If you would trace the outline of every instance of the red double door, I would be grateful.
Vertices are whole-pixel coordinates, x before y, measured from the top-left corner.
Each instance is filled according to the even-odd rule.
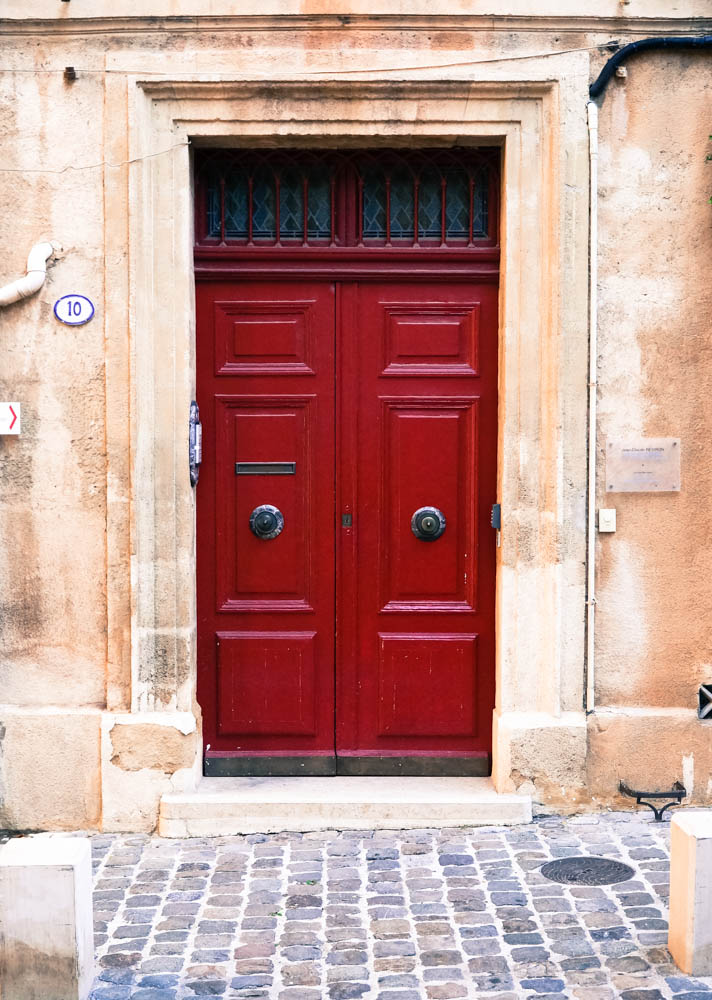
[[[410,281],[228,280],[198,283],[198,397],[203,425],[203,461],[197,503],[199,701],[203,710],[207,774],[392,773],[488,773],[494,691],[494,605],[495,535],[489,520],[496,487],[497,395],[497,289],[495,283],[445,280]]]

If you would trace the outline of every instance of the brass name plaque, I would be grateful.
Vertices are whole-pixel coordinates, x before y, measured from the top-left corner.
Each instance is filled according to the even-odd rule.
[[[680,438],[639,438],[637,439],[607,441],[606,448],[606,492],[680,492]]]

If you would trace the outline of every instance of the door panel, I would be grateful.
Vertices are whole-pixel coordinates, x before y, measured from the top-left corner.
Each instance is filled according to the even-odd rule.
[[[334,755],[334,286],[327,282],[242,282],[233,280],[200,283],[196,291],[199,332],[198,365],[198,396],[203,422],[204,451],[197,506],[199,699],[203,710],[207,755]],[[250,525],[251,512],[262,505],[272,505],[283,515],[284,527],[274,538],[257,537]],[[269,463],[294,463],[286,467]]]
[[[219,698],[218,729],[221,736],[239,736],[248,732],[265,736],[291,736],[314,737],[317,727],[316,697],[317,695],[315,632],[218,632],[217,637],[218,693]]]
[[[219,527],[217,554],[218,610],[226,612],[254,612],[314,611],[310,599],[313,532],[308,530],[312,516],[312,503],[310,458],[317,431],[318,412],[315,397],[216,396],[216,465],[218,488],[216,498],[216,522]],[[284,530],[277,539],[266,540],[256,537],[250,527],[250,513],[265,501],[277,507],[284,517]],[[236,463],[256,463],[262,461],[295,463],[295,473],[286,475],[236,474]]]
[[[385,360],[384,374],[403,377],[425,375],[452,377],[477,374],[479,323],[479,302],[441,304],[424,302],[415,310],[412,302],[402,303],[384,303]]]
[[[382,400],[382,491],[385,501],[382,512],[383,562],[383,582],[385,586],[381,601],[381,612],[444,611],[474,608],[475,573],[468,573],[469,550],[476,542],[473,512],[476,483],[474,448],[477,432],[475,399],[417,398]],[[431,543],[422,543],[410,529],[412,514],[426,505],[434,506],[445,514],[446,526],[443,536]],[[423,473],[423,465],[427,461],[427,478]]]
[[[315,350],[314,338],[321,334],[314,300],[304,299],[300,301],[295,299],[286,301],[232,300],[214,302],[215,357],[216,375],[283,374],[314,374],[310,364]]]
[[[380,634],[379,638],[378,737],[401,737],[406,738],[429,737],[447,738],[454,737],[472,738],[477,730],[476,646],[477,636],[460,634]]]
[[[356,420],[350,475],[353,486],[354,519],[351,538],[345,540],[345,578],[341,582],[341,601],[353,603],[346,616],[348,634],[341,636],[340,696],[337,705],[337,752],[347,757],[432,756],[486,756],[490,751],[494,684],[494,533],[489,525],[490,505],[496,500],[497,368],[496,285],[437,281],[364,283],[345,289],[343,340],[345,344],[344,393]],[[414,512],[427,505],[441,510],[447,523],[440,538],[425,541],[416,537],[410,525]]]

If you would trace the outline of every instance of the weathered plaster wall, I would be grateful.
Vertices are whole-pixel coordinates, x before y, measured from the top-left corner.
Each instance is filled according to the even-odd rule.
[[[68,102],[54,75],[0,74],[0,130],[4,133],[0,198],[0,239],[3,283],[23,273],[31,244],[58,234],[65,249],[51,265],[44,290],[32,300],[7,307],[0,314],[0,398],[23,401],[23,432],[20,438],[0,438],[0,685],[3,700],[20,705],[66,704],[99,706],[105,698],[106,629],[104,407],[104,340],[101,319],[85,327],[60,326],[52,317],[52,302],[64,293],[89,287],[101,313],[103,293],[103,249],[102,176],[95,171],[33,172],[39,165],[57,169],[80,158],[92,158],[101,142],[103,82],[94,78]]]
[[[99,711],[106,699],[106,501],[104,367],[104,332],[101,318],[87,326],[72,328],[58,324],[51,313],[54,300],[67,292],[86,290],[96,301],[100,318],[104,293],[102,178],[96,171],[53,173],[69,163],[92,160],[102,140],[103,81],[93,80],[71,101],[65,100],[61,76],[38,73],[0,74],[0,128],[3,150],[0,178],[0,283],[24,274],[28,249],[40,239],[55,239],[64,247],[50,263],[46,283],[39,296],[0,310],[0,399],[22,401],[23,435],[0,438],[0,683],[2,738],[0,746],[0,826],[42,828],[95,826],[101,819],[101,783],[99,769]]]
[[[495,21],[488,5],[389,6],[386,19],[330,18],[324,3],[274,7],[297,21],[267,20],[271,7],[240,8],[243,22],[216,16],[236,13],[221,4],[166,0],[151,12],[189,18],[166,25],[128,20],[147,4],[37,0],[32,15],[54,21],[24,24],[27,5],[7,0],[1,22],[0,129],[5,135],[0,176],[0,284],[21,274],[30,245],[46,237],[64,245],[37,297],[0,311],[0,398],[23,400],[23,436],[0,439],[0,717],[6,731],[0,754],[0,825],[152,829],[161,792],[188,786],[196,779],[201,740],[192,701],[192,594],[175,584],[190,577],[190,546],[166,560],[176,503],[184,526],[192,509],[174,480],[175,456],[184,454],[184,383],[176,389],[172,358],[149,345],[150,314],[137,314],[130,278],[148,254],[160,274],[175,236],[170,215],[139,249],[129,239],[138,197],[148,204],[152,184],[176,183],[177,159],[127,166],[152,122],[136,124],[137,79],[343,77],[348,68],[377,79],[542,80],[549,73],[542,51],[590,50],[592,77],[608,55],[601,47],[609,38],[691,28],[670,18],[708,15],[706,0],[674,4],[655,0],[608,1],[587,11],[565,0],[553,0],[535,13],[562,20]],[[519,404],[539,432],[526,441],[503,442],[528,475],[548,526],[518,523],[516,540],[504,533],[500,576],[520,604],[500,608],[503,659],[517,651],[505,648],[510,615],[538,641],[543,621],[554,622],[550,657],[522,657],[499,696],[497,781],[561,808],[612,799],[622,759],[630,782],[673,781],[693,746],[695,774],[704,769],[705,733],[694,718],[694,691],[712,660],[705,628],[711,463],[704,431],[710,406],[705,377],[709,328],[710,172],[704,165],[711,81],[708,57],[658,55],[634,62],[626,82],[613,81],[601,115],[601,436],[632,432],[683,437],[683,492],[678,496],[616,498],[620,531],[599,543],[598,714],[590,720],[588,772],[582,711],[585,405],[585,272],[586,214],[584,122],[585,79],[571,81],[557,113],[567,120],[569,143],[549,151],[541,170],[555,180],[546,205],[549,230],[529,258],[534,268],[544,245],[579,275],[547,309],[548,336],[526,348],[551,360],[540,381],[522,387]],[[72,290],[93,298],[97,317],[85,327],[62,327],[51,314],[54,300]],[[156,498],[154,535],[138,536],[137,480],[149,474]],[[526,19],[532,4],[514,0],[497,11]],[[155,417],[168,432],[154,447],[145,436]],[[383,14],[383,3],[354,3],[348,13]],[[545,588],[534,574],[545,559],[552,566]],[[61,70],[72,64],[79,74],[75,83],[65,83]],[[189,330],[191,317],[178,311],[171,321]],[[653,732],[666,752],[646,753]],[[230,131],[215,115],[215,142]],[[573,55],[570,73],[580,74],[580,56]],[[665,81],[659,67],[675,68]],[[189,349],[177,367],[190,365]]]
[[[631,61],[627,79],[612,81],[600,117],[600,181],[599,506],[617,507],[618,532],[599,536],[597,699],[600,712],[591,728],[591,779],[595,794],[608,798],[620,778],[633,785],[668,787],[677,778],[693,783],[697,801],[710,794],[712,728],[694,718],[699,685],[712,679],[712,511],[709,500],[712,489],[712,284],[708,278],[712,252],[712,167],[706,160],[712,128],[712,54],[653,54]],[[605,439],[640,436],[681,437],[682,488],[678,494],[604,494]]]

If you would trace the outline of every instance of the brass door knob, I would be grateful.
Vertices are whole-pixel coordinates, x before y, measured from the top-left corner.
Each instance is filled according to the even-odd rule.
[[[264,504],[255,508],[250,515],[250,528],[257,538],[268,540],[272,539],[278,536],[284,528],[284,517],[277,507],[268,504]]]
[[[438,508],[429,506],[420,508],[413,514],[411,521],[411,528],[416,538],[425,541],[433,541],[439,538],[444,532],[446,525],[446,520],[444,515]]]

